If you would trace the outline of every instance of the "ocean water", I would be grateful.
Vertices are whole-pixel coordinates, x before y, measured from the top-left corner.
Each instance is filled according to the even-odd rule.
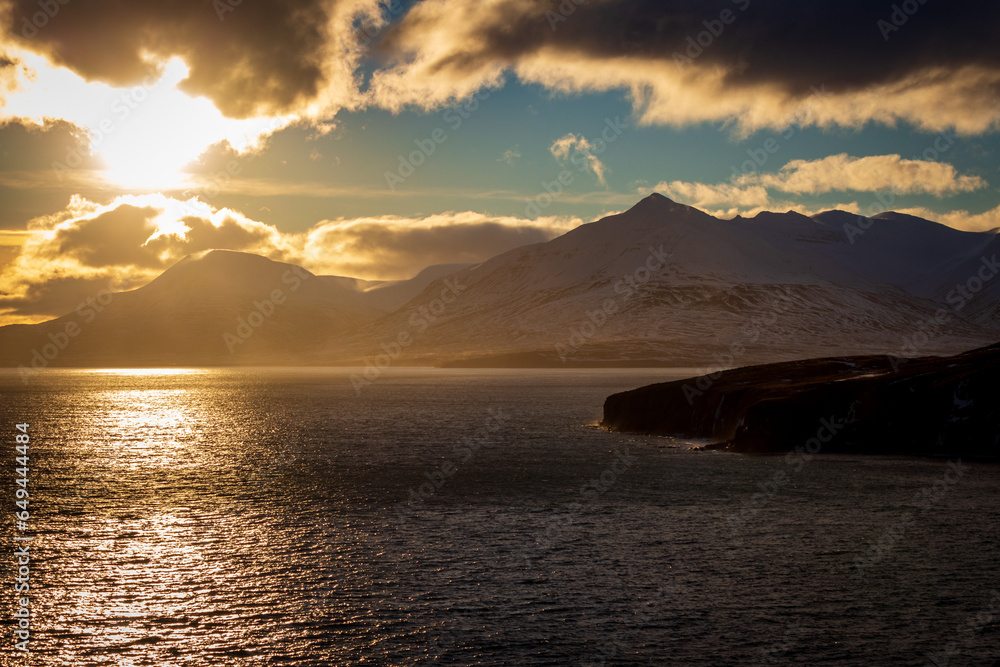
[[[954,461],[830,455],[757,457],[698,451],[682,440],[609,433],[594,427],[608,393],[685,375],[683,370],[509,371],[390,369],[357,393],[346,369],[194,369],[154,371],[49,370],[24,383],[15,372],[0,372],[3,500],[3,665],[239,665],[993,665],[1000,655],[1000,467]],[[30,535],[31,660],[14,651],[15,534]],[[30,518],[27,532],[14,526],[15,423],[30,423]]]

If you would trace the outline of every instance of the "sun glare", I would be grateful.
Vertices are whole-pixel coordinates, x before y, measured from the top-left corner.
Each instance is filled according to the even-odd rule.
[[[163,190],[187,186],[192,180],[184,169],[213,144],[226,141],[238,152],[253,148],[269,134],[293,121],[294,117],[266,117],[238,120],[225,117],[208,98],[190,96],[177,88],[187,76],[190,68],[178,57],[163,62],[160,75],[131,87],[119,88],[85,80],[67,69],[54,66],[41,56],[21,50],[17,55],[28,71],[19,77],[17,89],[10,94],[4,115],[43,124],[60,118],[86,130],[90,138],[89,149],[106,167],[102,178],[115,185],[135,189]],[[83,156],[74,155],[73,147],[67,147],[65,165],[71,169],[80,164]]]

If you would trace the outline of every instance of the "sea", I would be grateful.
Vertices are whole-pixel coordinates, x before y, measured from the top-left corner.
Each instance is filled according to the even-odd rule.
[[[795,452],[761,457],[706,450],[687,440],[610,432],[599,428],[604,398],[615,392],[695,374],[695,369],[495,370],[388,368],[366,378],[350,368],[48,369],[24,378],[15,370],[0,371],[0,440],[2,444],[2,664],[35,666],[298,665],[884,665],[991,667],[1000,655],[1000,466],[956,460]],[[18,488],[28,490],[28,505],[16,506]],[[30,436],[19,452],[17,434]]]

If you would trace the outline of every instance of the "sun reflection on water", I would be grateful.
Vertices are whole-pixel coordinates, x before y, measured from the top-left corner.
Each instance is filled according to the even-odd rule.
[[[186,400],[189,393],[186,389],[132,389],[105,392],[102,397],[110,408],[97,419],[101,431],[106,438],[107,446],[115,449],[112,455],[114,463],[132,468],[139,467],[173,467],[185,465],[185,460],[190,458],[188,450],[197,438],[196,424],[199,420],[195,407]]]

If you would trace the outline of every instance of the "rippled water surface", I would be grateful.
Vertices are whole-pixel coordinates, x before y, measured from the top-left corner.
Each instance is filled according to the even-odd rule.
[[[408,665],[412,664],[657,665],[833,664],[896,665],[991,665],[1000,655],[1000,467],[916,459],[818,455],[807,461],[692,451],[688,443],[610,433],[594,428],[607,394],[670,377],[664,370],[541,371],[389,370],[357,395],[344,369],[165,370],[161,371],[46,371],[24,384],[15,372],[0,372],[4,474],[3,535],[13,534],[14,423],[30,423],[32,665]],[[15,563],[9,538],[3,557],[4,664],[26,664],[11,658]]]

